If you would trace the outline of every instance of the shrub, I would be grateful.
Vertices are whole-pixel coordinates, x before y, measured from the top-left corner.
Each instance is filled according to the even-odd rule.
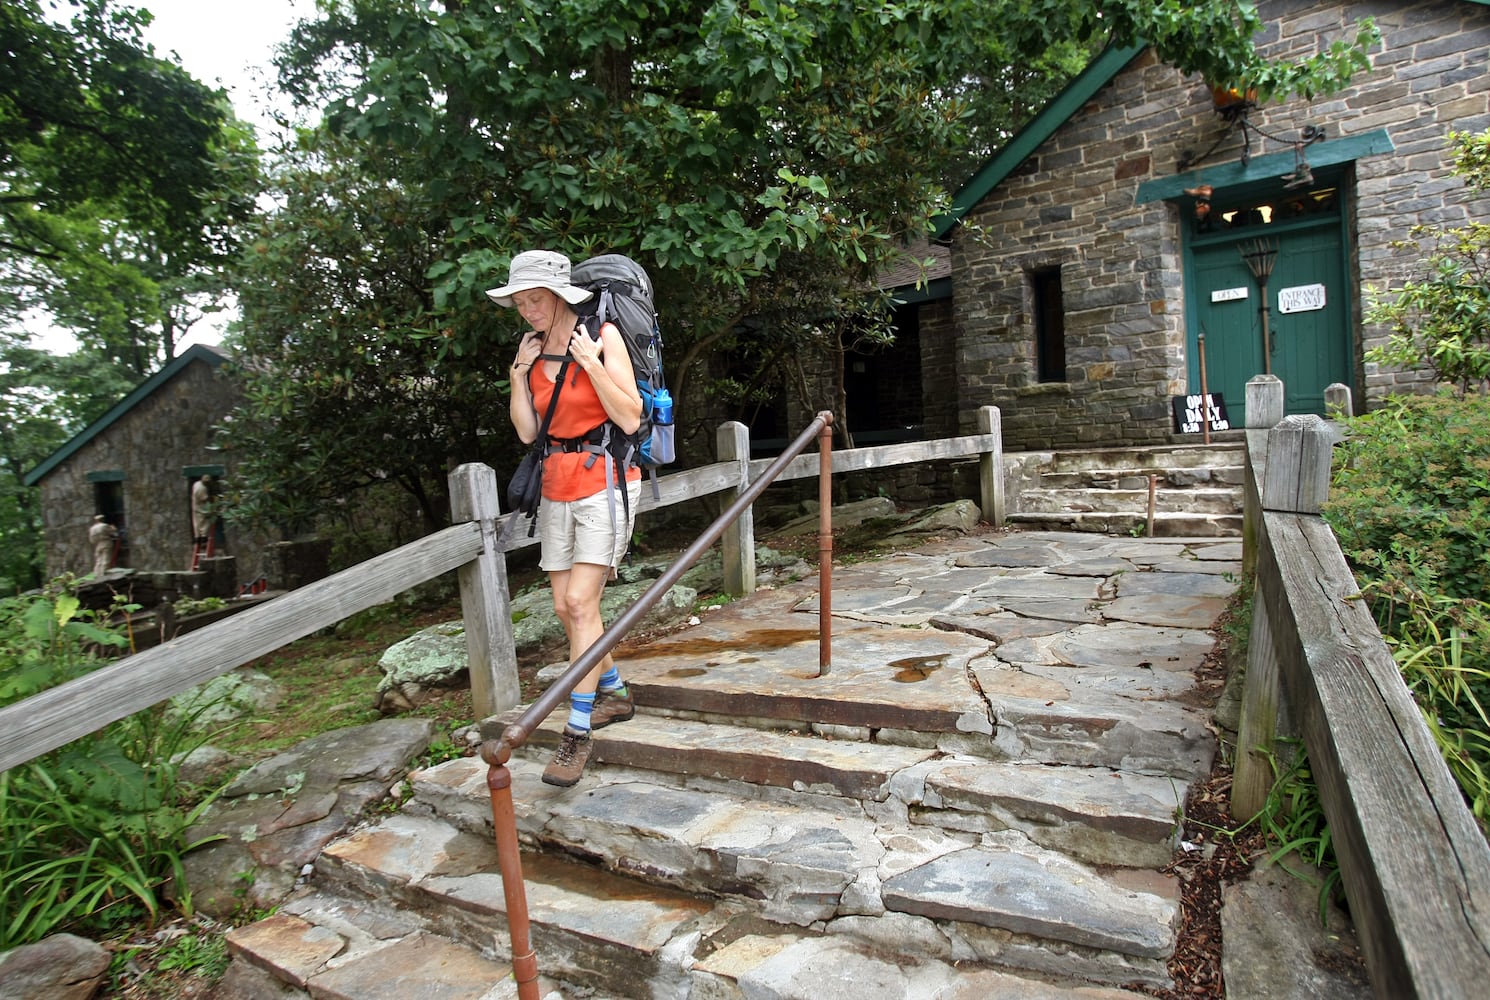
[[[0,773],[0,951],[35,941],[62,928],[103,926],[113,919],[156,918],[165,906],[164,887],[172,881],[184,888],[180,857],[191,848],[185,833],[206,803],[187,804],[173,761],[203,740],[189,731],[190,718],[167,723],[158,708],[137,714],[34,761]],[[81,675],[101,664],[100,650],[120,647],[127,641],[97,624],[72,595],[64,591],[0,602],[0,703],[14,702]],[[177,900],[189,912],[189,896]]]
[[[1393,397],[1372,413],[1348,420],[1349,438],[1337,448],[1331,497],[1323,509],[1426,723],[1482,828],[1490,830],[1490,657],[1490,397],[1444,393],[1437,396]]]
[[[1376,411],[1347,421],[1349,437],[1337,449],[1331,496],[1323,512],[1356,572],[1378,583],[1377,596],[1391,598],[1395,588],[1465,599],[1490,600],[1490,397],[1441,395],[1391,397]]]
[[[119,649],[127,645],[127,639],[101,626],[94,614],[83,609],[79,600],[61,581],[41,595],[16,597],[0,600],[0,707],[15,702],[82,675],[104,663],[101,650]]]
[[[1414,594],[1387,639],[1402,675],[1482,830],[1490,831],[1490,717],[1485,706],[1490,705],[1490,604]],[[1393,603],[1403,604],[1400,595]]]

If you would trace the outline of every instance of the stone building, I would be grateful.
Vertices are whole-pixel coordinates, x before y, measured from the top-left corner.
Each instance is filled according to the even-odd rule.
[[[199,345],[188,348],[25,476],[25,485],[41,487],[47,575],[88,574],[94,562],[87,533],[95,515],[101,515],[119,531],[111,567],[152,571],[191,569],[194,551],[191,490],[207,474],[216,484],[230,471],[212,444],[213,428],[238,400],[238,387],[219,370],[227,356],[214,347]],[[219,519],[212,533],[212,553],[236,556],[236,572],[245,582],[263,573],[263,539],[237,535]]]
[[[1323,413],[1323,389],[1336,382],[1349,386],[1358,412],[1391,391],[1423,387],[1424,373],[1378,370],[1363,358],[1388,332],[1364,322],[1369,290],[1389,288],[1408,276],[1419,255],[1393,247],[1416,223],[1451,226],[1490,216],[1490,199],[1475,198],[1450,171],[1449,132],[1490,129],[1490,6],[1478,0],[1333,3],[1273,0],[1258,5],[1268,26],[1258,45],[1268,56],[1305,57],[1354,36],[1359,20],[1372,16],[1383,34],[1370,68],[1340,94],[1260,106],[1247,101],[1222,107],[1207,82],[1160,64],[1146,48],[1108,49],[1018,133],[959,192],[934,237],[950,249],[949,273],[910,296],[902,339],[917,346],[924,437],[972,433],[978,406],[999,405],[1007,449],[1044,450],[1200,441],[1175,414],[1174,401],[1205,389],[1221,396],[1232,425],[1243,426],[1245,383],[1266,371],[1284,380],[1289,413]]]

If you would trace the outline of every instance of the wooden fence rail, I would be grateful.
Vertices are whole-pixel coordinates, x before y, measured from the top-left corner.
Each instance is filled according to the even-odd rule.
[[[452,526],[189,634],[99,668],[89,674],[0,709],[0,772],[20,765],[134,713],[164,701],[356,613],[385,602],[405,590],[454,570],[458,573],[470,666],[473,706],[479,718],[497,714],[520,703],[504,552],[537,543],[518,530],[500,549],[496,543],[502,526],[495,473],[485,465],[467,464],[451,472]],[[984,406],[977,417],[984,433],[956,438],[832,452],[834,472],[867,470],[944,459],[980,457],[983,517],[1001,525],[1004,516],[1000,461],[1002,451],[997,408]],[[719,429],[720,462],[659,477],[659,498],[644,484],[640,511],[664,507],[721,492],[740,493],[771,463],[771,459],[749,460],[748,429],[733,421]],[[751,517],[745,515],[722,538],[726,589],[737,595],[753,591],[755,547]],[[818,456],[813,455],[800,457],[778,476],[778,481],[818,475]]]
[[[1328,819],[1352,916],[1377,997],[1460,999],[1490,993],[1490,847],[1474,821],[1360,594],[1334,535],[1319,513],[1327,494],[1335,427],[1318,417],[1283,417],[1283,383],[1261,375],[1247,386],[1248,470],[1244,564],[1255,571],[1253,613],[1232,803],[1233,816],[1252,816],[1261,808],[1274,777],[1271,761],[1289,756],[1286,739],[1301,739]]]

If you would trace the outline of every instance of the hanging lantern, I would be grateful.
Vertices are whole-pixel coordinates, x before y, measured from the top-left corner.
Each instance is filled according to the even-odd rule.
[[[1197,221],[1203,221],[1208,217],[1211,207],[1211,196],[1214,188],[1210,185],[1198,185],[1197,187],[1184,189],[1184,193],[1194,199],[1194,211]]]
[[[1257,93],[1255,88],[1243,88],[1227,85],[1211,85],[1210,89],[1214,106],[1217,111],[1224,114],[1232,114],[1256,105]]]

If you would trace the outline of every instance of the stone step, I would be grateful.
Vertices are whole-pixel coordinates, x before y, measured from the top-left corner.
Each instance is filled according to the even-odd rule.
[[[371,911],[365,904],[329,896],[317,895],[290,899],[278,913],[228,932],[226,941],[233,960],[214,995],[240,1000],[390,1000],[407,996],[436,1000],[515,1000],[518,994],[510,965],[478,950],[417,928],[413,920]],[[559,998],[552,981],[540,980],[541,995],[550,1000]]]
[[[1239,491],[1243,488],[1245,473],[1241,465],[1199,468],[1099,468],[1080,470],[1057,471],[1045,470],[1039,474],[1038,486],[1045,488],[1073,488],[1147,490],[1149,477],[1153,476],[1159,489],[1189,490],[1201,488],[1230,489]]]
[[[738,1000],[766,996],[788,1000],[815,1000],[867,990],[882,1000],[954,1000],[974,996],[988,1000],[1132,1000],[1131,992],[1086,984],[1032,979],[1006,971],[907,955],[896,942],[884,950],[871,950],[852,937],[783,929],[719,909],[681,926],[661,957],[665,975],[652,979],[638,978],[646,967],[647,935],[616,926],[628,916],[626,900],[589,892],[570,894],[566,917],[591,914],[590,924],[607,924],[597,936],[578,919],[571,934],[537,900],[549,892],[538,874],[528,877],[532,938],[539,967],[538,992],[542,1000],[645,998],[652,1000]],[[442,1000],[510,1000],[518,994],[507,958],[510,946],[503,919],[487,920],[479,907],[468,907],[458,933],[447,937],[415,925],[424,923],[372,901],[314,891],[290,900],[280,912],[228,934],[233,962],[218,991],[237,1000],[391,1000],[414,997]],[[501,929],[476,945],[462,941],[483,936],[491,925]]]
[[[227,941],[234,960],[218,995],[243,1000],[314,996],[318,1000],[399,1000],[408,996],[500,1000],[515,996],[503,889],[492,839],[464,834],[436,820],[397,815],[338,843],[317,871],[318,888],[297,893],[269,917],[230,932]],[[686,955],[673,954],[697,938],[694,928],[717,929],[728,913],[714,919],[710,902],[628,880],[561,857],[528,855],[523,862],[532,941],[542,963],[541,995],[550,1000],[563,1000],[549,977],[558,973],[583,986],[569,996],[686,996]]]
[[[1164,979],[1164,961],[1173,949],[1178,918],[1176,885],[1151,871],[1100,871],[1040,846],[1018,830],[951,832],[914,823],[878,820],[854,803],[814,798],[810,804],[744,798],[730,793],[663,783],[633,770],[594,765],[572,790],[541,784],[541,762],[516,757],[509,763],[519,833],[525,844],[592,860],[605,868],[669,890],[713,898],[786,930],[819,927],[908,954],[941,959],[950,940],[977,962],[1116,984]],[[486,766],[475,759],[457,759],[413,775],[414,804],[362,837],[366,844],[418,819],[408,812],[421,809],[475,840],[490,842]],[[368,896],[397,895],[398,887],[373,873],[393,851],[346,842],[329,847],[319,864],[328,874],[353,872]],[[968,805],[1000,796],[972,773],[948,772],[925,782],[932,801],[963,797]]]
[[[1020,513],[1062,512],[1093,513],[1147,513],[1149,497],[1146,487],[1132,489],[1042,488],[1024,490],[1019,497]],[[1158,489],[1154,495],[1155,512],[1171,513],[1240,515],[1244,506],[1241,489],[1198,487],[1185,489]]]
[[[991,572],[987,566],[957,570],[980,583],[964,599],[925,601],[919,587],[936,583],[930,576],[894,586],[873,579],[862,588],[835,589],[831,669],[825,677],[801,664],[818,660],[820,637],[814,628],[789,627],[801,603],[801,591],[756,596],[751,614],[764,614],[762,622],[726,622],[734,609],[725,609],[696,627],[624,652],[625,675],[637,702],[649,712],[727,726],[781,730],[1016,763],[1060,763],[1173,776],[1185,782],[1210,770],[1215,742],[1206,720],[1187,698],[1198,667],[1215,642],[1207,630],[1235,586],[1224,574],[1207,572],[1232,563],[1186,560],[1196,571],[1149,572],[1124,557],[1118,544],[1099,569],[1121,583],[1088,575],[1089,568],[1042,568],[1049,552],[1036,540],[1006,557],[1035,564]],[[1020,638],[1079,630],[1083,648],[1049,656],[1050,662],[1012,662],[999,652],[1001,645]],[[485,739],[499,738],[503,720],[489,720],[481,726]],[[888,571],[886,580],[917,572],[913,559]],[[1179,592],[1149,593],[1166,580]],[[879,780],[839,774],[835,781]],[[675,759],[693,751],[673,748]],[[817,781],[809,768],[803,782]]]
[[[751,728],[639,712],[632,720],[595,732],[591,764],[645,770],[654,781],[671,774],[678,784],[754,799],[797,803],[824,796],[835,806],[845,798],[860,802],[875,819],[977,833],[1018,830],[1042,847],[1063,851],[1090,864],[1161,868],[1171,859],[1178,827],[1176,817],[1189,783],[1172,777],[1067,764],[1063,766],[947,756],[935,750]],[[523,753],[541,763],[557,743],[564,719],[557,712],[536,731]],[[438,786],[429,787],[442,815],[466,816],[466,828],[489,834],[489,816],[449,801]],[[494,738],[506,726],[490,725],[486,731]]]
[[[1051,456],[1045,464],[1048,471],[1057,473],[1102,470],[1132,470],[1136,472],[1161,472],[1184,469],[1198,470],[1243,467],[1245,463],[1245,447],[1238,443],[1233,445],[1189,445],[1058,451],[1047,453]]]
[[[1038,512],[1019,512],[1007,514],[1010,523],[1033,529],[1115,535],[1139,535],[1147,530],[1146,508],[1141,512],[1120,513]],[[1177,538],[1202,537],[1241,537],[1243,514],[1193,514],[1182,512],[1157,512],[1155,518],[1154,537]]]

